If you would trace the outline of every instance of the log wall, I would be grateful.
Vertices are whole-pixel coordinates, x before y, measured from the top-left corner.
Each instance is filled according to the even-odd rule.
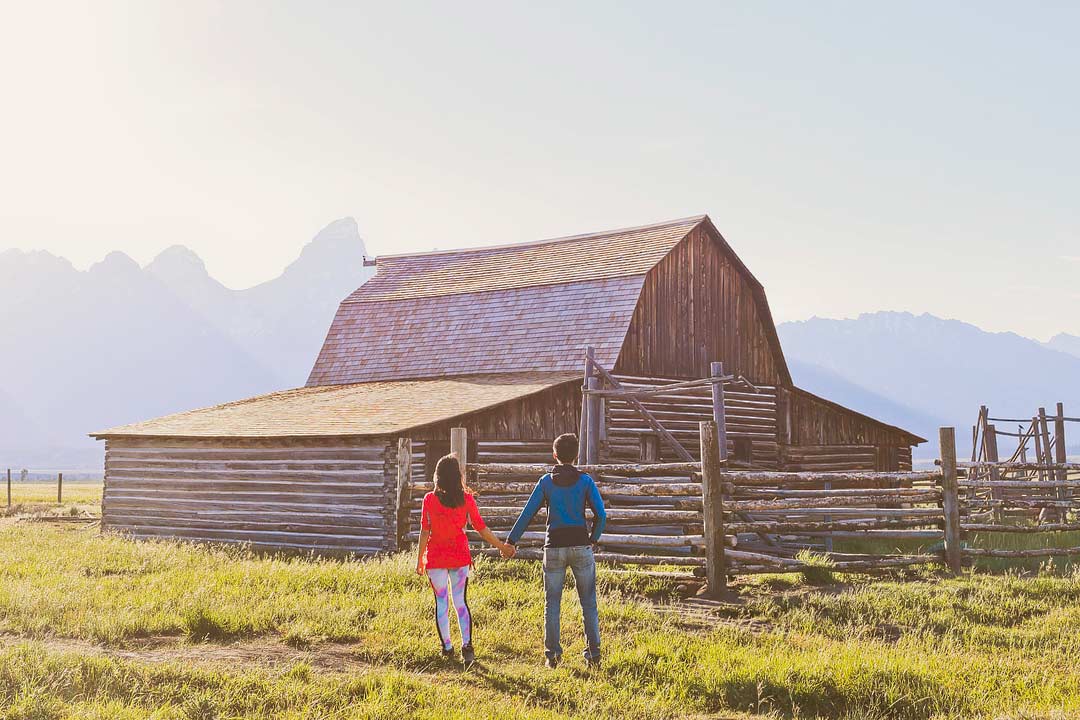
[[[771,386],[760,386],[758,394],[746,389],[727,386],[724,395],[729,457],[734,455],[738,438],[743,438],[750,443],[752,450],[751,464],[755,467],[776,468],[779,461],[777,435],[777,389]],[[699,437],[699,422],[714,419],[710,387],[686,389],[675,395],[649,396],[641,401],[695,458],[700,458]],[[655,433],[627,401],[611,399],[604,402],[607,427],[605,441],[601,446],[602,457],[613,462],[635,461],[640,458],[641,436]],[[621,375],[616,377],[625,388],[637,389],[677,382],[673,379],[646,378]],[[660,442],[658,460],[665,462],[680,459],[667,444]]]
[[[912,446],[922,440],[901,429],[890,426],[797,388],[780,391],[781,425],[784,445],[781,457],[785,470],[853,470],[906,471],[912,469]]]
[[[699,565],[703,562],[699,551],[703,544],[700,483],[689,476],[676,475],[644,478],[601,477],[597,479],[609,515],[607,529],[601,541],[601,559],[657,564],[662,561],[677,564]],[[482,516],[496,534],[502,538],[508,533],[543,470],[552,464],[550,440],[510,442],[482,439],[470,444],[471,460],[477,468],[502,464],[530,464],[528,468],[494,479],[473,473],[469,481],[475,492]],[[419,535],[420,507],[422,497],[433,488],[430,476],[423,476],[423,480],[413,487],[408,540],[415,541]],[[520,543],[525,558],[542,544],[545,517],[542,511],[531,525]],[[478,535],[469,532],[476,549],[483,549]],[[677,495],[668,492],[668,488],[679,490]]]
[[[256,549],[310,550],[329,554],[374,553],[394,547],[397,442],[384,439],[199,440],[114,438],[107,441],[102,512],[102,528],[140,538],[165,538],[233,544],[247,544]]]

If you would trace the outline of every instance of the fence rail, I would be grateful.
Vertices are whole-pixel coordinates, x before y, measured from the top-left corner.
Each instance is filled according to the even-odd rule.
[[[954,428],[940,429],[941,457],[934,470],[909,472],[789,472],[741,469],[720,458],[717,425],[711,420],[698,423],[702,462],[585,464],[578,468],[594,477],[607,506],[608,523],[596,556],[599,561],[623,564],[679,566],[707,576],[710,591],[721,591],[731,575],[801,571],[821,564],[822,557],[833,570],[866,572],[937,563],[958,574],[966,563],[985,558],[1080,557],[1080,548],[1037,548],[973,547],[971,541],[988,533],[1032,534],[1080,531],[1080,495],[1071,492],[1080,486],[1079,463],[958,462]],[[529,457],[526,447],[482,446],[478,453],[482,461],[469,463],[465,430],[454,428],[450,446],[465,462],[467,484],[478,494],[485,519],[496,533],[508,532],[539,477],[551,466],[533,462],[501,462],[504,456]],[[399,511],[400,542],[417,540],[419,488],[414,484],[416,455],[422,460],[425,448],[401,448]],[[533,528],[523,535],[518,557],[538,560],[544,533]],[[1023,521],[1032,511],[1053,508],[1056,521],[1033,524]],[[1028,473],[1020,478],[1002,480],[1016,470]],[[848,551],[837,550],[833,542],[841,543]]]

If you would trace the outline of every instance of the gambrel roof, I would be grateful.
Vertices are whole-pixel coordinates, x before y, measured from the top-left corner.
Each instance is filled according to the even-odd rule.
[[[615,366],[647,273],[707,217],[697,216],[657,224],[522,244],[378,258],[376,275],[342,302],[308,381],[309,386],[404,378],[447,376],[489,372],[570,371],[582,368],[584,347],[594,346],[598,361],[606,367]]]

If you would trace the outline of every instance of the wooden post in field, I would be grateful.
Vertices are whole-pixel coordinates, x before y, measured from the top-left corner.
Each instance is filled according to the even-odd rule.
[[[579,440],[578,453],[578,458],[581,463],[586,456],[587,452],[586,444],[589,426],[588,409],[588,396],[583,392],[578,436]],[[585,369],[583,379],[583,390],[588,387],[589,379],[593,374],[593,365],[595,361],[595,349],[591,346],[587,346],[585,352]]]
[[[396,544],[395,549],[399,550],[405,548],[406,540],[409,531],[412,499],[411,467],[412,463],[412,442],[410,437],[400,437],[397,444],[397,457],[396,528]]]
[[[1043,444],[1044,456],[1044,463],[1049,466],[1055,462],[1054,455],[1051,451],[1053,446],[1050,439],[1048,417],[1044,407],[1038,408],[1038,427],[1037,432],[1041,435]],[[1047,515],[1052,518],[1063,519],[1064,515],[1061,508],[1048,509]],[[1053,481],[1057,479],[1057,473],[1048,467],[1046,470],[1046,480]]]
[[[702,479],[704,510],[704,531],[706,550],[706,571],[708,592],[715,597],[726,591],[725,537],[721,473],[722,467],[719,449],[719,436],[717,424],[712,421],[703,421],[698,424],[702,458]]]
[[[986,461],[991,464],[1000,462],[996,428],[994,424],[986,424],[984,437]],[[992,485],[990,495],[992,500],[1000,500],[1005,496],[1002,489]],[[992,466],[989,472],[990,481],[995,482],[1001,479],[1000,469]],[[1001,509],[995,505],[991,510],[996,522],[1001,519],[1002,513]]]
[[[712,391],[713,417],[717,427],[719,442],[719,456],[722,461],[728,459],[726,423],[726,413],[724,405],[724,392],[722,380],[714,379],[711,385]],[[723,362],[711,362],[710,367],[711,378],[719,378],[723,376]]]
[[[463,481],[466,474],[466,466],[468,462],[468,448],[467,429],[460,427],[451,428],[450,441],[450,452],[458,457],[463,475]]]
[[[586,401],[588,408],[588,424],[586,446],[586,459],[585,464],[598,464],[601,430],[603,419],[600,409],[600,396],[589,393],[586,397]],[[594,375],[589,377],[587,384],[588,390],[599,390],[601,386],[601,378]]]
[[[1047,480],[1046,471],[1044,466],[1047,462],[1046,457],[1048,451],[1042,446],[1042,437],[1038,416],[1033,416],[1032,421],[1031,430],[1033,437],[1035,449],[1035,461],[1038,466],[1037,477],[1040,482]]]
[[[62,504],[63,484],[63,474],[58,472],[57,500],[57,504]]]
[[[1055,428],[1055,462],[1060,465],[1064,465],[1068,461],[1065,431],[1065,417],[1063,403],[1059,402],[1056,407]],[[1056,474],[1056,479],[1063,483],[1068,481],[1068,470],[1059,467]],[[1058,488],[1058,498],[1062,500],[1067,500],[1069,494],[1066,487],[1063,486]],[[1060,515],[1065,516],[1064,511]]]
[[[11,470],[9,467],[7,470],[7,506],[9,509],[12,505],[12,487]]]
[[[959,574],[961,570],[961,542],[959,500],[955,435],[955,429],[951,427],[942,427],[939,431],[939,437],[942,465],[942,481],[944,525],[944,552],[946,565],[952,574]]]

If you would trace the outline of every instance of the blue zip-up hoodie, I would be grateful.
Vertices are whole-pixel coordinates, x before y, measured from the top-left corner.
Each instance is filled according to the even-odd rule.
[[[589,475],[580,472],[572,465],[555,465],[552,472],[540,478],[507,538],[509,543],[516,544],[540,508],[546,505],[548,509],[547,528],[545,547],[566,547],[590,545],[598,541],[606,524],[606,515],[603,502],[595,482]],[[590,533],[585,513],[587,506],[593,508],[594,520]]]

